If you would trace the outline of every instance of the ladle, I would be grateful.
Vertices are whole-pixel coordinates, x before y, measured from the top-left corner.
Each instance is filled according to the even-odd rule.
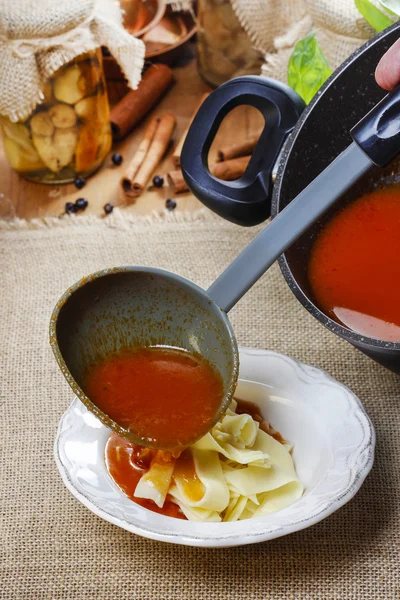
[[[164,345],[182,348],[201,354],[220,372],[224,383],[224,392],[214,423],[219,419],[229,404],[235,389],[238,376],[238,348],[227,313],[283,252],[369,169],[375,165],[384,166],[400,152],[400,90],[395,90],[384,98],[351,132],[354,142],[343,152],[267,226],[254,239],[206,291],[190,281],[172,273],[158,269],[141,267],[121,267],[98,272],[79,281],[62,296],[53,312],[50,325],[50,337],[52,348],[61,370],[77,396],[104,424],[135,443],[143,444],[143,440],[133,432],[122,428],[99,409],[85,393],[85,369],[95,360],[123,348]],[[147,445],[168,449],[161,442]],[[261,98],[262,79],[259,77]]]

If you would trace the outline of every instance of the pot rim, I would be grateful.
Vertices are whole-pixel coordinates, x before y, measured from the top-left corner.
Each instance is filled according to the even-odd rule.
[[[317,106],[320,100],[334,82],[367,50],[380,42],[384,38],[395,30],[400,30],[400,23],[396,23],[375,36],[360,47],[336,69],[316,94],[310,104],[305,108],[296,125],[283,146],[274,184],[271,203],[271,218],[275,218],[280,211],[280,200],[282,183],[285,173],[287,159],[290,155],[305,122],[309,115]],[[349,342],[365,349],[400,350],[400,342],[392,342],[370,337],[353,331],[333,320],[318,308],[300,287],[290,268],[285,253],[278,258],[279,267],[285,279],[291,290],[303,306],[321,323],[331,331]]]

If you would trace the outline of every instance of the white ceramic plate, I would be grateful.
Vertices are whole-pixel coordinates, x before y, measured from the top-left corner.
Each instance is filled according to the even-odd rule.
[[[129,499],[116,487],[105,468],[104,451],[109,432],[76,398],[60,421],[55,444],[55,459],[65,485],[75,497],[98,516],[131,532],[153,539],[180,544],[207,547],[227,547],[270,540],[308,527],[320,521],[348,502],[358,491],[373,464],[375,440],[373,427],[359,399],[348,389],[317,368],[301,364],[286,356],[269,351],[241,348],[240,353],[240,379],[236,397],[257,403],[271,423],[285,438],[294,443],[293,455],[298,475],[306,488],[303,497],[283,510],[263,517],[230,523],[197,523],[163,516],[143,508]]]

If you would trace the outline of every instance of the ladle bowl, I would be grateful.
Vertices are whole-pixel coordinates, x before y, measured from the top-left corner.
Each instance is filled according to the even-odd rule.
[[[223,394],[219,408],[214,419],[215,424],[228,407],[236,387],[239,363],[237,343],[232,328],[226,315],[211,299],[203,289],[185,278],[156,268],[140,267],[120,267],[101,271],[82,279],[68,289],[58,302],[52,314],[50,325],[50,341],[53,352],[62,372],[75,394],[103,424],[136,444],[168,449],[161,439],[157,444],[142,439],[132,431],[122,427],[101,410],[86,393],[85,379],[87,370],[94,362],[122,349],[132,349],[150,346],[169,346],[181,348],[202,356],[220,373],[223,381]],[[196,440],[192,439],[183,441],[189,444]]]

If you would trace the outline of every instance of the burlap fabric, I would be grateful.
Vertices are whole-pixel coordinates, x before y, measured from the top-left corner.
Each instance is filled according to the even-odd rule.
[[[107,266],[138,263],[171,269],[207,287],[253,236],[256,229],[241,229],[216,218],[194,217],[181,222],[173,215],[170,220],[130,221],[115,214],[106,222],[79,217],[45,225],[0,227],[0,351],[1,449],[0,600],[8,600],[338,600],[394,600],[400,598],[400,408],[399,403],[400,377],[388,372],[321,327],[299,304],[284,282],[276,266],[255,285],[230,314],[240,344],[276,350],[323,368],[347,385],[362,399],[377,430],[376,464],[356,498],[325,521],[309,529],[271,542],[225,550],[191,549],[143,539],[102,521],[76,501],[62,484],[53,459],[53,443],[58,422],[73,397],[52,356],[47,337],[49,317],[56,300],[67,287],[84,275]]]
[[[366,22],[358,11],[353,0],[231,0],[237,16],[257,48],[265,55],[265,63],[263,73],[287,83],[287,64],[296,42],[312,30],[315,30],[318,41],[332,69],[337,68],[345,59],[374,34],[374,30]]]
[[[130,86],[136,88],[141,78],[145,49],[143,42],[135,38],[123,28],[121,10],[118,2],[113,0],[69,0],[63,1],[45,0],[2,0],[0,8],[0,115],[5,115],[13,121],[24,120],[43,99],[43,86],[56,70],[80,54],[97,48],[103,45],[107,47],[119,64]]]

